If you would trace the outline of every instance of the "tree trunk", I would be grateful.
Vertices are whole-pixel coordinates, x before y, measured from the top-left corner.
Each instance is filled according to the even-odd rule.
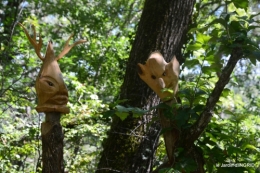
[[[48,112],[47,111],[46,116],[45,122],[43,122],[41,126],[42,140],[42,151],[43,173],[64,173],[63,154],[63,139],[64,137],[62,129],[60,122],[61,113],[57,112]]]
[[[155,94],[139,77],[137,71],[137,63],[144,63],[148,57],[150,53],[157,50],[161,52],[167,62],[169,62],[176,54],[177,59],[182,62],[181,52],[182,42],[186,35],[187,30],[191,20],[192,11],[194,6],[195,0],[146,0],[144,6],[143,12],[140,20],[135,40],[133,44],[129,59],[123,84],[121,88],[120,99],[128,99],[125,105],[142,108],[147,110],[158,104],[160,100]],[[151,121],[152,117],[157,116],[155,112],[151,112],[139,118],[133,118],[130,114],[126,120],[122,121],[116,116],[113,119],[110,131],[108,133],[108,137],[103,143],[104,149],[96,172],[135,172],[139,173],[150,172],[152,171],[155,152],[156,151],[160,130],[160,126],[158,122],[154,122],[151,126],[146,125]]]

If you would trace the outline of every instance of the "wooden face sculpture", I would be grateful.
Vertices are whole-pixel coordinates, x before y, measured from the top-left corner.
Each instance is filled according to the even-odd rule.
[[[145,65],[138,63],[139,71],[139,75],[142,80],[159,96],[162,101],[166,101],[166,104],[176,103],[177,101],[175,97],[178,89],[179,64],[175,56],[173,58],[169,63],[166,63],[162,55],[158,52],[153,52],[149,57]],[[179,136],[179,130],[175,128],[176,126],[175,122],[169,119],[163,114],[163,110],[159,110],[159,117],[161,125],[163,129],[172,129],[166,131],[163,133],[167,154],[170,164],[173,164],[174,159],[175,144]],[[163,92],[162,90],[167,88],[173,90],[173,94],[167,90]]]
[[[71,48],[78,44],[86,42],[84,40],[80,40],[69,46],[69,41],[72,36],[72,34],[66,42],[63,50],[56,58],[55,56],[52,43],[53,42],[49,41],[46,52],[44,57],[41,56],[42,39],[39,35],[39,43],[37,43],[36,38],[36,32],[34,26],[33,27],[34,35],[32,39],[23,25],[19,23],[19,24],[24,30],[26,35],[30,42],[34,47],[35,51],[38,56],[43,62],[41,69],[37,78],[35,87],[38,98],[38,104],[36,108],[37,112],[59,112],[64,114],[69,113],[69,108],[66,106],[68,101],[68,91],[63,79],[59,66],[57,61],[70,51]]]
[[[158,52],[153,52],[149,57],[145,64],[145,65],[138,63],[138,68],[139,66],[138,72],[140,77],[163,101],[172,100],[174,96],[177,92],[178,88],[179,65],[179,64],[175,56],[173,58],[170,63],[166,63],[162,55]],[[161,91],[166,88],[173,90],[174,94],[169,93],[171,92],[165,91],[163,92]]]

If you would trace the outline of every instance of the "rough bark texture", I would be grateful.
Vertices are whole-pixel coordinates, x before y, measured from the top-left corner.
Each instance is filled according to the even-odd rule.
[[[175,54],[179,61],[182,61],[181,56],[181,42],[186,33],[191,20],[191,16],[195,0],[146,0],[134,43],[130,55],[123,84],[121,90],[120,99],[128,99],[125,105],[147,109],[159,103],[159,99],[139,77],[136,69],[137,63],[144,63],[151,52],[157,50],[161,52],[167,62],[169,62]],[[146,124],[150,122],[154,112],[153,112],[138,119],[130,116],[122,122],[119,118],[114,117],[112,122],[111,129],[108,133],[108,137],[103,144],[104,149],[96,172],[135,172],[140,173],[152,171],[154,156],[157,145],[160,129],[158,122],[153,123],[149,128]]]
[[[62,129],[60,122],[61,113],[57,112],[49,112],[51,113],[46,113],[46,121],[42,123],[41,129],[42,137],[42,151],[43,173],[64,173],[63,154],[63,139],[64,137]]]

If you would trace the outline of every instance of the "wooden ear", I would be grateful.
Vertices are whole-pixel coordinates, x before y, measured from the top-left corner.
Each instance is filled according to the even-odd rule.
[[[170,68],[172,68],[174,72],[177,76],[179,75],[180,67],[179,63],[175,55],[174,56],[173,58],[169,63]]]
[[[145,66],[142,64],[140,63],[139,62],[137,66],[138,74],[141,75],[145,74]]]

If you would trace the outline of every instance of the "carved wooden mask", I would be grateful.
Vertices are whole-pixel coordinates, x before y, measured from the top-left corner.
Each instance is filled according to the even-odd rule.
[[[167,100],[171,100],[177,92],[178,88],[179,65],[179,63],[174,55],[173,59],[168,63],[166,63],[162,55],[158,52],[153,52],[149,57],[145,64],[145,65],[138,63],[138,72],[141,79],[159,96],[161,100],[165,101]],[[174,93],[175,94],[171,94],[171,93],[166,91],[162,92],[164,88],[172,89]]]
[[[64,114],[69,113],[69,108],[66,106],[68,101],[68,91],[63,79],[62,74],[57,61],[70,51],[71,48],[78,44],[86,42],[84,40],[80,40],[69,46],[69,41],[72,36],[72,34],[66,42],[63,51],[56,57],[54,53],[53,46],[51,41],[49,41],[46,52],[44,57],[41,56],[42,39],[39,35],[39,44],[36,40],[36,34],[35,29],[33,26],[34,35],[32,39],[23,25],[19,23],[19,24],[24,30],[27,37],[31,43],[34,47],[35,51],[38,56],[43,62],[41,69],[37,78],[35,87],[38,98],[38,104],[36,108],[37,112],[59,112]]]

